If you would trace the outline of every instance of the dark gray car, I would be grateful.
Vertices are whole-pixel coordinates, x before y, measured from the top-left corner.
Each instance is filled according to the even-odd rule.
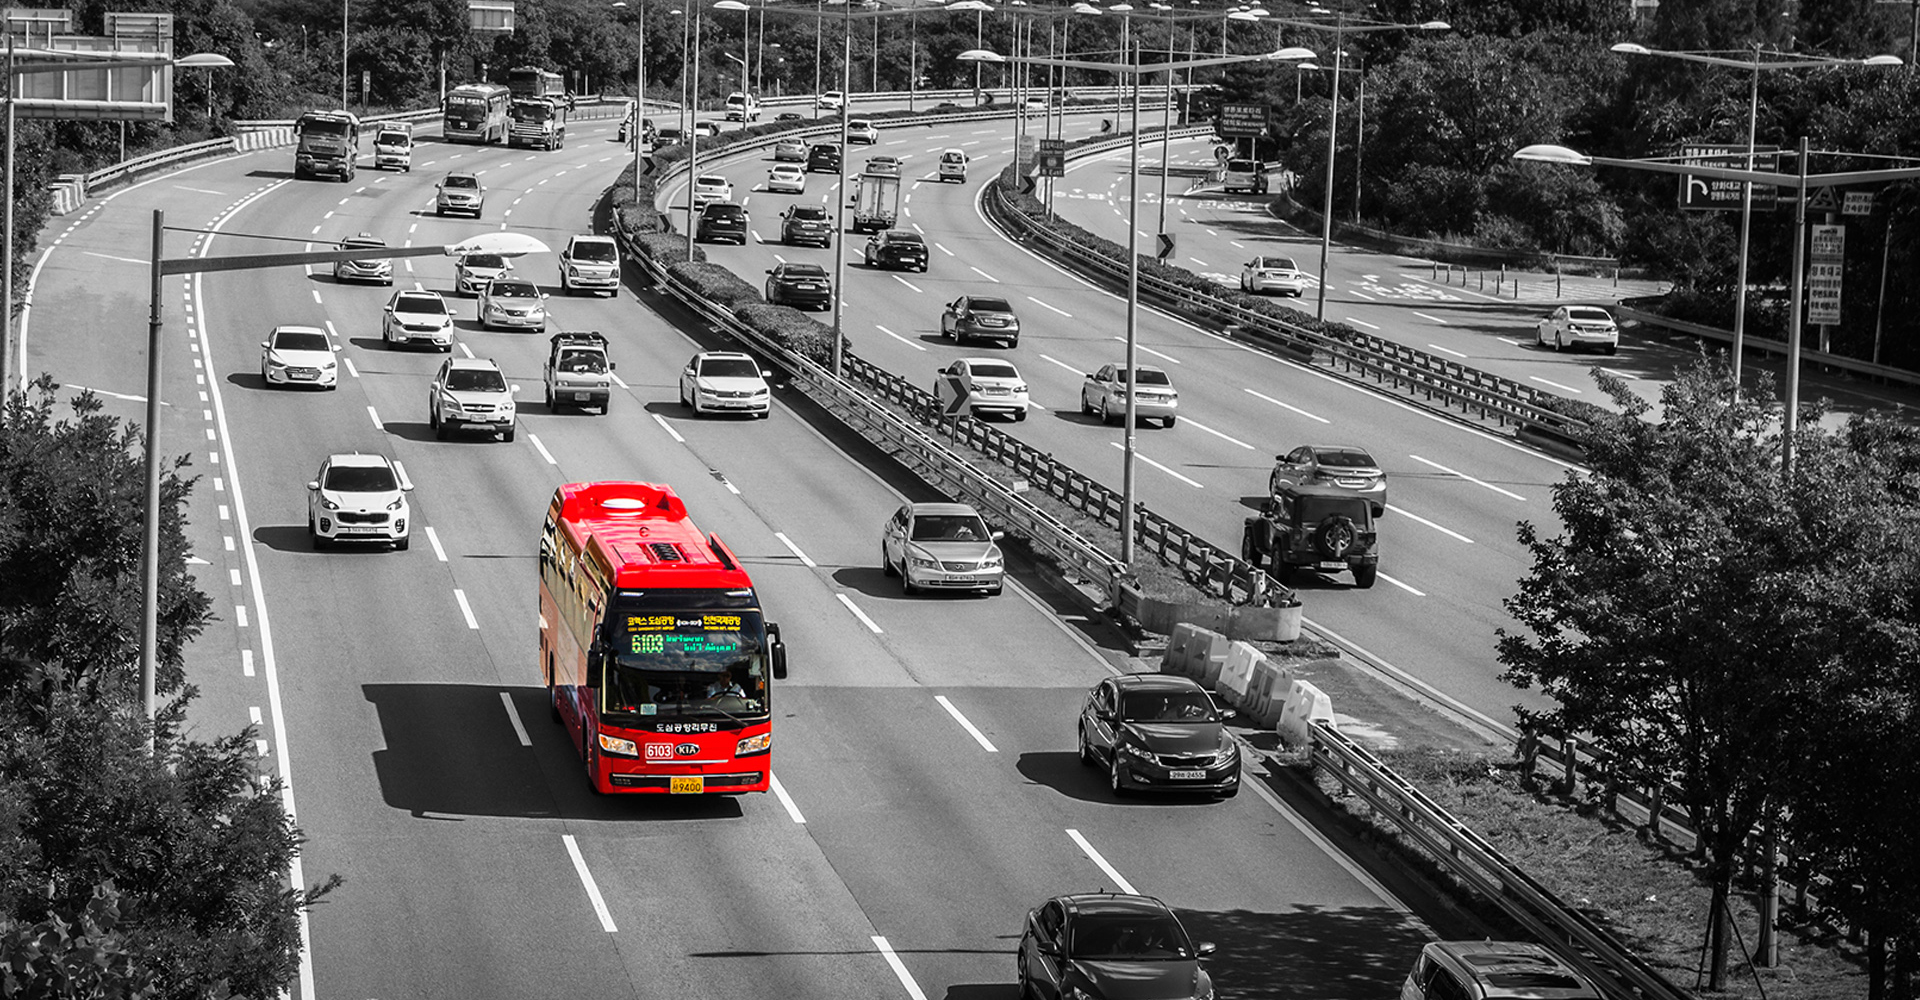
[[[1139,998],[1212,997],[1212,980],[1199,959],[1214,952],[1212,943],[1194,943],[1174,913],[1161,901],[1149,896],[1101,893],[1055,897],[1029,913],[1016,958],[1020,997],[1038,1000],[1135,1000]]]

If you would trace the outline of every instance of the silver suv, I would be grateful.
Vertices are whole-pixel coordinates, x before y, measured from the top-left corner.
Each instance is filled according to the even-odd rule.
[[[579,408],[597,407],[602,416],[609,411],[614,365],[607,356],[607,337],[597,332],[562,332],[550,336],[550,353],[543,370],[546,406],[551,413],[563,406]]]
[[[1603,995],[1594,984],[1551,951],[1531,942],[1443,941],[1426,944],[1401,988],[1401,1000],[1534,1000],[1541,997],[1556,1000],[1601,1000]]]
[[[576,235],[571,237],[566,248],[559,256],[560,283],[564,292],[570,296],[577,289],[604,291],[610,296],[617,296],[621,281],[621,262],[618,246],[612,237],[596,235]]]
[[[516,406],[513,397],[518,387],[511,386],[495,362],[490,359],[448,358],[440,367],[429,388],[428,420],[438,439],[445,441],[453,430],[466,426],[476,426],[499,435],[503,441],[514,441],[516,426]]]
[[[484,206],[485,189],[475,174],[468,172],[456,172],[448,174],[437,186],[436,214],[443,216],[451,212],[468,213],[477,219],[481,216]]]

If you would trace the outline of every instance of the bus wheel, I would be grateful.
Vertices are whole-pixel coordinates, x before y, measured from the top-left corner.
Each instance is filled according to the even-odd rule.
[[[591,740],[590,735],[583,732],[583,755],[589,788],[595,796],[604,794],[599,787],[597,781],[597,758]]]
[[[549,684],[549,711],[551,723],[560,724],[564,721],[559,707],[557,688]]]

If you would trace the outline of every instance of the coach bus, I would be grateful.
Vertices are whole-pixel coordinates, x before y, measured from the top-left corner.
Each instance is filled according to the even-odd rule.
[[[581,756],[588,781],[596,793],[728,794],[768,790],[771,776],[771,680],[786,678],[786,653],[777,624],[765,622],[756,591],[744,567],[716,535],[703,535],[688,517],[684,503],[670,487],[640,482],[605,481],[562,485],[551,499],[540,547],[539,667],[550,694],[551,712]]]
[[[573,102],[567,93],[564,80],[561,74],[530,66],[526,66],[508,70],[507,85],[514,98],[535,100],[546,99],[571,108]]]
[[[444,106],[443,137],[450,141],[465,141],[486,144],[505,141],[509,130],[508,109],[511,96],[507,87],[496,84],[479,83],[458,85],[448,93]]]

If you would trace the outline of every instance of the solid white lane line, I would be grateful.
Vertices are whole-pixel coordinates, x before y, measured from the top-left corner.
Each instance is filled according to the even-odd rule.
[[[1463,359],[1470,357],[1465,353],[1461,352],[1435,344],[1428,344],[1428,348]]]
[[[1098,852],[1078,830],[1069,828],[1065,832],[1080,848],[1109,878],[1123,892],[1129,894],[1138,894],[1136,889]]]
[[[1139,453],[1136,447],[1135,454],[1136,458],[1196,488],[1205,488],[1202,484],[1170,468]],[[1109,442],[1111,446],[1124,451],[1125,447],[1121,442]]]
[[[1374,324],[1350,316],[1344,318],[1344,322],[1364,327],[1377,332],[1382,328]]]
[[[1442,472],[1483,487],[1518,501],[1525,502],[1525,498],[1517,494],[1505,489],[1447,467],[1417,455],[1410,455],[1409,457]]]
[[[655,421],[678,443],[685,443],[685,439],[670,425],[666,419],[659,414],[656,413],[651,415]]]
[[[424,530],[438,561],[447,562],[447,557],[440,541],[434,528],[428,525]]]
[[[1405,583],[1383,573],[1376,573],[1376,575],[1381,579],[1415,596],[1422,597],[1426,596],[1425,593]]]
[[[1229,435],[1201,424],[1187,416],[1183,416],[1179,419],[1182,423],[1215,436],[1230,443],[1252,451],[1253,446]]]
[[[1473,540],[1454,531],[1427,519],[1411,513],[1388,503],[1387,509],[1427,526],[1467,544],[1473,544]]]
[[[527,747],[532,747],[531,740],[515,707],[510,693],[506,691],[500,691],[500,697],[520,745]]]
[[[1530,380],[1536,381],[1548,386],[1575,394],[1582,394],[1582,390],[1537,376],[1529,376]]]
[[[775,774],[769,771],[770,787],[789,815],[793,822],[797,824],[805,824],[805,820],[797,805],[785,789]]]
[[[910,973],[883,936],[874,935],[871,939],[907,991],[912,1000],[927,1000],[926,994],[920,988]]]
[[[529,440],[543,458],[549,465],[557,465],[557,462],[548,450],[536,435],[530,432],[528,435]]]
[[[810,568],[814,568],[818,565],[809,557],[783,532],[776,532],[775,537],[785,545],[804,565]]]
[[[864,624],[875,634],[880,634],[884,631],[869,617],[845,594],[841,593],[836,595],[840,602],[845,606]]]
[[[454,594],[468,627],[472,630],[478,630],[479,626],[463,590],[455,587]]]
[[[945,695],[937,695],[936,700],[955,720],[964,729],[989,753],[997,752],[997,748],[992,744],[986,736],[957,709]]]
[[[1065,311],[1051,305],[1033,296],[1027,296],[1028,300],[1063,317],[1071,318],[1071,314]]]
[[[1255,390],[1247,387],[1246,392],[1268,402],[1323,424],[1330,424],[1329,420],[1298,408]]]
[[[614,933],[617,929],[602,895],[585,862],[573,834],[563,834],[563,841],[595,912],[604,930],[609,933]]]
[[[1412,310],[1412,314],[1419,317],[1441,325],[1450,325],[1448,321],[1442,318],[1421,312]]]
[[[893,332],[885,326],[880,326],[876,324],[876,329],[880,331],[910,347],[924,352],[928,349],[923,345]]]

